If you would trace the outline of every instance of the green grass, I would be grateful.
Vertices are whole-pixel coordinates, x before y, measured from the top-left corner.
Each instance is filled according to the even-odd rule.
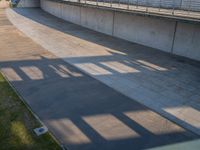
[[[38,137],[33,131],[34,128],[42,126],[39,122],[32,114],[27,108],[25,104],[24,104],[13,90],[6,81],[0,73],[0,150],[57,150],[61,149],[58,144],[51,136],[49,133],[47,133]]]

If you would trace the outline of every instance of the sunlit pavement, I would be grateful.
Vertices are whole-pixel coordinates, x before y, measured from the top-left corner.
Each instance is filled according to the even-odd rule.
[[[0,65],[1,71],[50,130],[59,140],[63,144],[70,149],[137,149],[152,148],[169,144],[188,141],[199,138],[199,136],[193,134],[159,115],[148,108],[140,104],[144,104],[191,130],[199,132],[199,106],[198,106],[200,83],[199,77],[200,73],[199,67],[188,63],[180,62],[166,54],[153,49],[103,35],[63,21],[45,13],[39,9],[8,9],[7,14],[9,18],[18,28],[17,30],[6,18],[5,13],[1,11],[1,19],[5,21],[0,24]],[[20,32],[19,29],[25,33]]]

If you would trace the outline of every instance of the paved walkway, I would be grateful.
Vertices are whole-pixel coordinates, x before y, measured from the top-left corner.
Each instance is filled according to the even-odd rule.
[[[63,21],[44,12],[39,9],[18,9],[14,10],[8,9],[7,14],[12,22],[23,32],[52,53],[74,66],[80,69],[91,76],[123,94],[151,108],[170,119],[200,135],[200,70],[199,62],[192,66],[190,61],[183,62],[180,58],[174,58],[167,54],[151,48],[128,42],[121,40],[83,28],[67,22]]]
[[[166,119],[132,99],[120,93],[91,76],[99,77],[107,79],[114,79],[114,83],[128,82],[125,80],[118,80],[128,75],[140,74],[139,66],[134,69],[130,63],[126,62],[128,58],[124,60],[124,64],[120,61],[116,63],[116,58],[127,57],[127,51],[121,51],[114,49],[116,39],[81,28],[72,24],[66,23],[45,13],[38,9],[23,9],[19,9],[19,13],[25,12],[30,15],[40,19],[47,23],[56,21],[57,26],[70,34],[67,34],[56,29],[52,26],[45,26],[36,21],[27,19],[19,16],[10,10],[8,10],[9,18],[15,23],[19,23],[19,27],[23,25],[24,32],[29,31],[28,34],[34,36],[35,40],[45,35],[47,40],[40,40],[44,45],[49,46],[52,50],[47,50],[34,42],[17,29],[7,20],[4,12],[0,10],[0,18],[4,21],[0,25],[0,67],[1,71],[45,124],[50,130],[64,145],[70,149],[125,149],[140,149],[151,148],[198,138],[197,136]],[[101,40],[90,37],[86,40],[84,35],[92,33],[103,40],[105,36],[108,40],[107,46],[109,46],[110,40],[113,40],[113,49],[107,47],[101,43],[97,44]],[[152,72],[165,66],[160,67],[153,65],[149,66],[140,64],[142,70],[148,69]],[[141,46],[121,41],[119,44],[125,43],[121,46],[127,46],[142,48]],[[104,68],[96,65],[93,61],[101,61],[103,66],[109,65]],[[66,61],[64,61],[59,57],[55,56],[52,52],[62,54]],[[132,57],[141,57],[144,53],[133,51],[136,56]],[[169,57],[155,51],[154,54],[160,55],[165,58]],[[62,41],[59,42],[61,36],[67,42],[63,45]],[[53,41],[49,37],[57,39],[56,45],[53,45]],[[66,46],[64,51],[57,49],[61,46]],[[196,71],[195,67],[185,64],[192,70]],[[77,32],[76,37],[69,32]],[[65,52],[69,49],[68,58]],[[67,60],[76,64],[70,65]],[[81,63],[75,63],[78,61],[84,61]],[[82,68],[84,72],[80,70],[76,68]],[[83,72],[92,74],[90,76]],[[52,35],[56,33],[60,36]],[[82,39],[77,37],[82,35]],[[72,48],[76,44],[76,49]],[[92,53],[87,53],[89,49]],[[91,41],[91,38],[97,42]],[[87,50],[84,46],[88,46]],[[144,92],[144,95],[149,94]]]

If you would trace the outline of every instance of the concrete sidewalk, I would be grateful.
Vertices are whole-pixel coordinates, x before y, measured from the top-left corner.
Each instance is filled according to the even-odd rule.
[[[170,55],[145,46],[132,43],[95,32],[79,26],[64,21],[46,13],[39,9],[16,9],[14,10],[8,9],[7,14],[11,21],[23,32],[45,48],[72,65],[80,69],[91,76],[130,98],[135,100],[153,109],[166,117],[200,135],[200,107],[199,103],[200,97],[200,75],[199,62],[193,64],[193,61],[183,60],[179,57],[173,57]]]
[[[140,149],[151,148],[169,144],[197,139],[199,137],[180,127],[144,106],[107,86],[99,81],[91,77],[79,70],[75,67],[65,62],[37,44],[14,27],[7,19],[3,11],[0,11],[0,17],[8,21],[0,24],[0,67],[1,71],[24,99],[50,130],[59,140],[63,144],[70,149],[100,149],[98,150],[107,149]]]

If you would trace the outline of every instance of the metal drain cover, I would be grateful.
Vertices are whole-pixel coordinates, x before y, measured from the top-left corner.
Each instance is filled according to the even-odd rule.
[[[47,131],[48,133],[48,128],[45,126],[41,126],[43,127],[35,128],[34,131],[35,132],[37,136],[39,136],[46,133]]]

